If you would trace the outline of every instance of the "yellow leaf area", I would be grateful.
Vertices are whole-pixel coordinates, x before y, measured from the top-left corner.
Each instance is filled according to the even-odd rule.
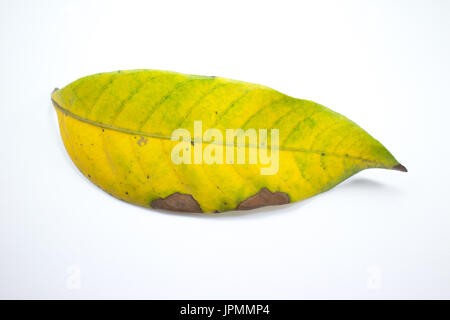
[[[298,201],[328,190],[359,171],[369,168],[404,169],[385,147],[357,125],[343,116],[314,102],[292,98],[268,87],[223,78],[196,76],[156,70],[134,70],[98,74],[84,77],[53,93],[52,99],[58,114],[62,138],[69,155],[82,173],[98,186],[115,197],[148,208],[157,199],[165,199],[174,194],[191,195],[203,212],[221,212],[236,209],[240,203],[266,189],[272,193],[282,192],[288,196],[290,202]],[[220,130],[226,137],[226,129],[267,129],[270,138],[270,129],[279,129],[279,170],[273,175],[262,175],[261,170],[266,164],[235,163],[213,164],[175,164],[171,158],[172,149],[181,142],[171,140],[172,131],[181,128],[187,129],[194,140],[194,121],[201,121],[203,132],[211,128]],[[210,142],[204,142],[201,147],[205,149]]]

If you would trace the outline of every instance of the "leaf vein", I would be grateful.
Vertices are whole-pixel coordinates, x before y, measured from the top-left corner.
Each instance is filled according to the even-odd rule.
[[[85,123],[99,127],[103,128],[117,131],[128,134],[135,135],[139,135],[154,138],[166,140],[171,140],[171,136],[150,133],[136,130],[132,130],[115,126],[108,124],[101,123],[96,121],[84,118],[64,108],[59,105],[52,99],[55,108],[68,116]],[[349,158],[379,165],[383,165],[381,163],[374,160],[367,159],[360,157],[353,156],[333,153],[326,153],[330,156],[341,157]],[[287,151],[309,153],[323,153],[319,150],[311,150],[299,148],[291,147],[285,147],[281,146],[277,148],[278,150]],[[269,144],[267,148],[271,147]],[[209,143],[204,141],[203,143]]]
[[[141,130],[146,124],[158,107],[160,107],[176,90],[182,85],[189,81],[190,81],[190,79],[179,82],[175,85],[172,90],[163,97],[162,97],[158,103],[153,106],[150,112],[146,117],[145,119],[139,127],[138,130]]]

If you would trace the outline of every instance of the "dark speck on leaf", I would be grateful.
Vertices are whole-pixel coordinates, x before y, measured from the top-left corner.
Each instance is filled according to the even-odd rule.
[[[324,156],[326,154],[322,152],[321,155],[322,156]]]
[[[128,195],[128,192],[126,192],[124,193]]]
[[[149,176],[147,174],[147,179],[149,179]]]
[[[195,146],[194,145],[194,141],[191,141],[191,145]]]

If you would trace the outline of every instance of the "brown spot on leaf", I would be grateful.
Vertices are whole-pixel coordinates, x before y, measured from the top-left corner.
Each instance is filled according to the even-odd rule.
[[[170,195],[163,199],[162,198],[153,200],[151,203],[151,207],[157,209],[161,209],[174,211],[189,212],[202,212],[202,211],[197,201],[189,194],[181,194],[177,192]]]
[[[147,144],[147,140],[149,139],[143,136],[141,136],[137,143],[138,143],[139,146],[142,146]]]
[[[286,204],[290,202],[289,196],[283,192],[275,192],[273,193],[266,188],[262,188],[258,193],[250,197],[243,201],[237,206],[236,210],[248,210],[266,206]]]

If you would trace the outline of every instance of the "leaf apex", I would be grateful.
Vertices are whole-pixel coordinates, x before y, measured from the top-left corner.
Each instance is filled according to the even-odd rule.
[[[408,172],[407,168],[401,164],[399,164],[397,165],[393,167],[392,166],[392,170],[395,170],[403,172]]]

